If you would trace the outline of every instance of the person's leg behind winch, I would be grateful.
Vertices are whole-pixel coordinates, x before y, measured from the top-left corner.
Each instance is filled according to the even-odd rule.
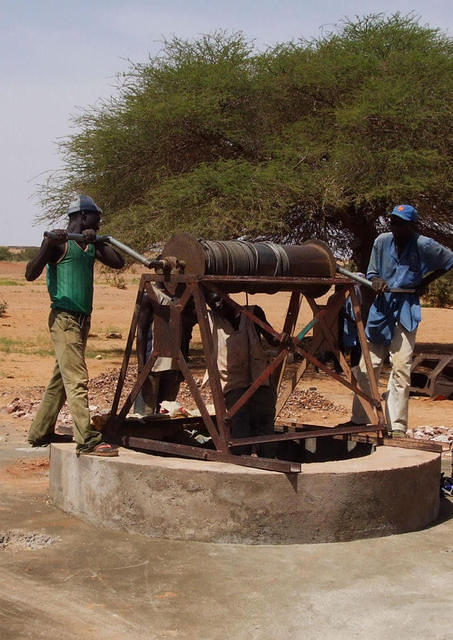
[[[232,439],[247,437],[251,437],[250,410],[250,399],[234,415],[230,421],[230,434]],[[225,395],[225,404],[227,410],[231,409],[237,401],[245,392],[247,388],[229,390]],[[249,455],[251,452],[251,447],[247,445],[235,447],[231,450],[233,454],[240,455]]]
[[[387,356],[389,352],[389,345],[368,342],[368,347],[372,365],[377,383],[379,384],[383,361]],[[354,370],[358,385],[362,391],[371,397],[371,387],[363,353],[359,365]],[[361,403],[356,393],[353,400],[351,422],[355,424],[367,424],[371,421]]]
[[[158,410],[157,405],[157,401],[160,383],[160,373],[150,373],[150,374],[145,381],[142,388],[137,396],[133,406],[133,413],[137,414],[142,417],[144,417],[155,414]]]
[[[250,410],[251,430],[252,436],[271,435],[275,432],[276,391],[273,384],[266,386],[260,386],[253,395],[250,400]],[[260,443],[256,448],[258,455],[268,458],[276,457],[278,448],[278,442]]]
[[[394,333],[390,347],[391,372],[386,393],[386,414],[389,427],[396,436],[407,432],[408,424],[408,412],[410,385],[410,379],[412,360],[416,337],[416,331],[409,332],[399,324],[395,327]]]

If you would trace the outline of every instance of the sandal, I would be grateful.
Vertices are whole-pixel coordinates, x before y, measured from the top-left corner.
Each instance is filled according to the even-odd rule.
[[[107,457],[113,457],[118,456],[118,447],[107,443],[101,442],[92,449],[88,450],[81,450],[78,455],[91,455]]]

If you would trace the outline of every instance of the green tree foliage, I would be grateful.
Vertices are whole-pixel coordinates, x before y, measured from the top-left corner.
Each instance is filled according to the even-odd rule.
[[[288,42],[259,53],[242,34],[215,33],[190,42],[176,38],[165,43],[162,54],[142,64],[132,64],[112,98],[86,110],[74,119],[78,131],[60,144],[65,166],[60,175],[53,175],[40,191],[47,218],[58,219],[74,192],[87,192],[105,208],[108,231],[143,249],[152,241],[165,239],[176,230],[186,230],[207,238],[252,237],[263,235],[287,241],[319,236],[334,244],[339,252],[352,254],[360,268],[366,266],[372,242],[385,223],[382,217],[396,202],[412,202],[421,212],[422,230],[450,244],[452,200],[453,152],[451,125],[453,88],[453,42],[438,30],[421,25],[413,16],[375,15],[344,22],[338,29],[318,40]]]
[[[427,294],[423,298],[423,303],[429,306],[445,308],[446,307],[453,307],[453,274],[450,270],[448,273],[431,283]]]
[[[0,260],[5,261],[28,261],[35,257],[39,251],[39,247],[17,247],[12,250],[8,247],[4,246],[0,246]]]

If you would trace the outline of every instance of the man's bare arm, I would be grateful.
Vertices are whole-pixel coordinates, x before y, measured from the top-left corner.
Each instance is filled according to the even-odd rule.
[[[121,269],[125,264],[123,258],[114,248],[103,242],[95,242],[96,258],[106,265],[114,269]]]
[[[254,325],[259,334],[261,334],[266,341],[267,341],[270,346],[279,346],[280,342],[271,334],[261,327]],[[257,305],[255,305],[254,310],[255,315],[261,320],[271,326],[266,317],[265,313],[263,309]]]
[[[46,264],[57,262],[63,254],[64,250],[64,245],[67,240],[67,232],[64,230],[52,230],[55,235],[52,239],[45,237],[43,241],[37,256],[28,262],[26,266],[25,276],[27,281],[32,281],[38,278],[41,274]]]

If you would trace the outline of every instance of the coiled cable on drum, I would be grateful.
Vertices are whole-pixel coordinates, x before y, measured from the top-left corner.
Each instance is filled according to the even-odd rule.
[[[199,241],[204,250],[206,262],[206,273],[213,275],[232,275],[259,276],[269,272],[269,266],[274,277],[290,275],[290,262],[283,246],[268,241],[257,244],[241,240],[225,241]],[[263,252],[263,247],[267,247],[271,253]],[[269,265],[269,258],[273,254],[274,259]]]
[[[269,241],[266,241],[261,244],[268,246],[273,252],[276,258],[276,263],[274,272],[273,277],[283,276],[288,276],[290,273],[290,264],[288,256],[281,245],[278,245]]]

